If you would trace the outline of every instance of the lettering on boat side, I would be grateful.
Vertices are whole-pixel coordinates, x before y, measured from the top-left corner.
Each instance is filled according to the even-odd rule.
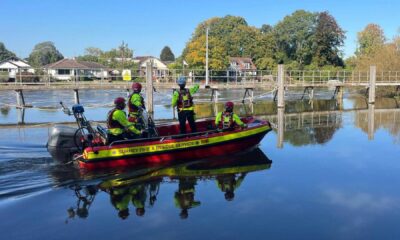
[[[182,148],[185,148],[194,146],[198,146],[203,144],[207,144],[209,142],[208,138],[203,140],[199,140],[187,142],[176,143],[159,145],[144,147],[127,148],[110,151],[112,155],[127,154],[127,153],[132,154],[160,151],[167,150]]]

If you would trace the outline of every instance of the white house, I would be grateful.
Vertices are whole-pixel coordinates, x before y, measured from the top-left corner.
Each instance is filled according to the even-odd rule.
[[[133,61],[139,65],[138,69],[139,73],[139,76],[145,76],[146,74],[146,66],[148,62],[152,62],[153,72],[153,76],[157,79],[166,77],[169,73],[169,70],[166,64],[164,63],[159,59],[155,57],[149,56],[137,56],[139,57],[135,57]]]
[[[36,71],[25,61],[16,57],[11,57],[0,62],[0,72],[5,73],[3,72],[8,72],[8,75],[10,79],[15,79],[17,74],[20,73],[26,72],[33,73]]]
[[[91,79],[99,79],[108,77],[108,68],[98,63],[92,62],[83,61],[79,61],[74,59],[63,59],[59,61],[45,66],[44,68],[50,76],[58,80],[78,80],[82,78]]]

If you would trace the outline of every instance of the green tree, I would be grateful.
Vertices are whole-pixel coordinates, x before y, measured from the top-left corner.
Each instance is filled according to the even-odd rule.
[[[12,52],[6,49],[5,45],[1,42],[0,43],[0,61],[2,61],[11,57],[16,57],[16,55]]]
[[[357,34],[358,47],[356,51],[356,55],[358,56],[363,55],[369,55],[374,53],[383,46],[386,40],[383,29],[378,25],[376,24],[369,24],[364,28],[365,29]]]
[[[313,13],[302,10],[298,10],[289,16],[287,16],[275,26],[273,31],[276,40],[278,61],[281,61],[286,64],[295,61],[301,66],[307,65],[311,63],[313,55],[313,38],[317,22],[318,13]]]
[[[160,60],[162,61],[166,61],[170,62],[171,61],[175,61],[175,57],[172,51],[169,46],[165,46],[162,50],[160,56]]]
[[[318,15],[317,24],[314,37],[314,49],[315,55],[313,60],[314,60],[319,68],[326,65],[343,66],[344,65],[343,60],[340,56],[340,48],[344,45],[345,33],[340,27],[337,23],[333,16],[327,12],[323,12]]]
[[[28,60],[31,65],[37,67],[43,66],[48,64],[56,62],[64,58],[62,54],[57,50],[53,42],[47,41],[48,42],[43,42],[38,44],[37,43],[29,56]]]
[[[102,56],[104,53],[101,49],[94,47],[89,47],[85,49],[85,52],[83,56],[80,56],[76,59],[83,61],[88,61],[93,62],[104,63],[104,61],[102,61]]]
[[[275,68],[276,66],[276,61],[270,57],[265,57],[263,58],[258,58],[255,63],[255,66],[256,64],[258,70],[271,70]]]

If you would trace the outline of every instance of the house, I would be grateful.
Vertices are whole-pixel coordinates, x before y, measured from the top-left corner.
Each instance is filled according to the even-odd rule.
[[[169,70],[166,64],[159,59],[155,57],[149,56],[137,56],[139,57],[135,57],[133,61],[139,65],[138,68],[138,75],[142,77],[146,76],[146,66],[148,62],[152,62],[153,72],[152,76],[153,75],[156,79],[164,78],[169,75]]]
[[[230,67],[229,65],[229,70],[240,76],[255,76],[257,73],[257,69],[255,65],[252,61],[251,58],[245,57],[230,57],[229,59]]]
[[[35,70],[25,61],[16,57],[11,57],[0,62],[0,71],[1,75],[5,76],[8,72],[8,79],[15,79],[18,74],[26,73],[30,73],[32,75],[34,74]]]
[[[44,68],[51,77],[58,80],[69,80],[92,79],[100,79],[108,77],[108,68],[100,64],[95,62],[81,61],[73,59],[62,59],[60,61],[46,65]]]

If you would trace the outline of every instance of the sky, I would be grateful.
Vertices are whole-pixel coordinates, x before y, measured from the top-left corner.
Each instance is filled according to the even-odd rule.
[[[159,57],[161,51],[164,46],[170,46],[175,56],[179,56],[198,24],[211,17],[222,17],[228,15],[240,16],[246,19],[247,23],[252,26],[259,27],[263,24],[275,25],[286,16],[301,9],[313,12],[328,11],[346,32],[346,38],[343,50],[346,57],[353,55],[356,48],[357,33],[370,23],[379,24],[383,29],[388,39],[392,39],[400,27],[400,0],[195,0],[116,0],[110,1],[86,0],[0,0],[0,42],[4,43],[7,48],[23,58],[28,57],[35,44],[45,41],[52,41],[65,57],[72,57],[82,55],[86,47],[96,47],[106,50],[117,47],[124,40],[134,51],[134,56],[150,55]]]

